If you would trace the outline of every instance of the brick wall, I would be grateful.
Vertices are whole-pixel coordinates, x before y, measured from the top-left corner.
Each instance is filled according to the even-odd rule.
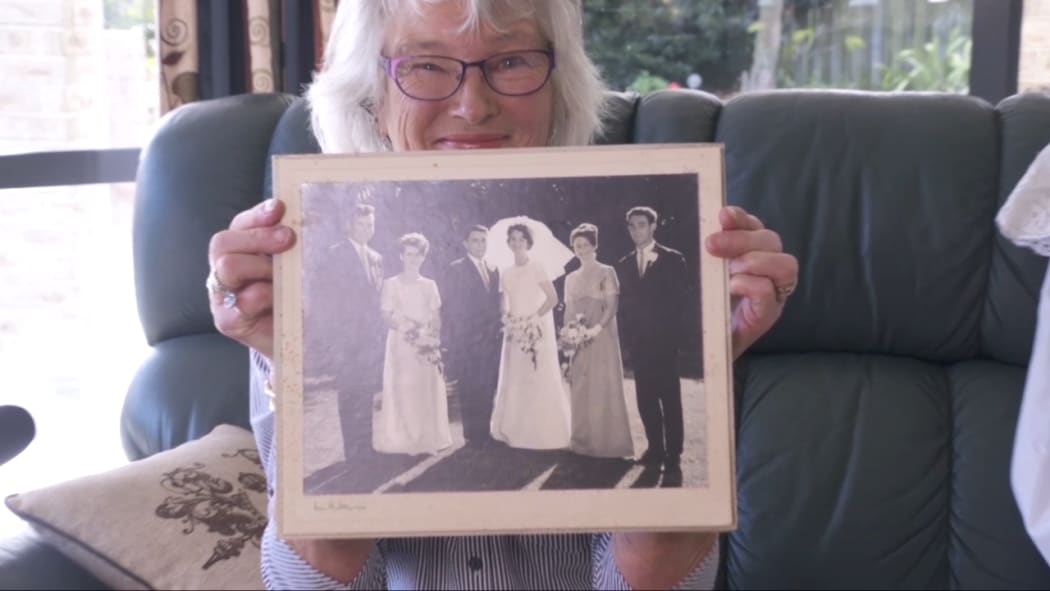
[[[1019,91],[1037,91],[1050,92],[1050,0],[1025,0],[1019,73]]]
[[[0,71],[4,72],[4,84],[0,86],[0,153],[20,151],[96,146],[106,138],[108,118],[106,111],[102,0],[0,0]]]
[[[157,88],[155,64],[146,61],[142,29],[113,30],[104,28],[103,0],[0,0],[0,72],[5,73],[0,89],[0,154],[27,151],[142,146],[157,115]]]

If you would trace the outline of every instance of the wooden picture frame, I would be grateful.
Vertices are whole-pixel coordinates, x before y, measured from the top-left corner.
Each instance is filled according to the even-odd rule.
[[[288,207],[283,222],[296,232],[296,246],[275,258],[275,354],[273,383],[276,391],[277,523],[282,537],[384,537],[555,532],[733,530],[737,523],[728,269],[725,261],[707,254],[702,239],[719,230],[718,213],[725,202],[723,146],[716,144],[671,144],[350,155],[279,156],[274,159],[275,195]],[[659,430],[665,456],[643,465],[638,462]],[[681,387],[682,433],[676,445],[673,384]],[[574,346],[564,328],[575,318],[590,339]],[[658,247],[635,248],[634,238],[654,229]],[[584,221],[598,226],[597,237],[571,234]],[[493,300],[514,318],[494,317]],[[554,386],[552,363],[558,368],[562,391]],[[596,265],[591,263],[588,245],[597,247]],[[558,304],[549,311],[551,286]],[[672,457],[680,444],[679,471]],[[536,449],[565,444],[572,449]]]

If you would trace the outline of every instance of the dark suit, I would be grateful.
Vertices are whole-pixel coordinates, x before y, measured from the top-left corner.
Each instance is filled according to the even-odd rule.
[[[365,250],[368,261],[366,268],[353,244],[347,240],[333,248],[334,265],[345,270],[342,293],[332,295],[332,299],[342,304],[342,309],[332,320],[346,339],[346,348],[342,355],[337,375],[338,403],[345,450],[348,460],[355,454],[372,449],[372,419],[374,394],[382,389],[382,376],[386,328],[380,312],[380,292],[384,275],[381,255],[367,246]]]
[[[464,257],[451,263],[442,283],[443,317],[442,323],[447,352],[447,368],[449,377],[457,382],[456,391],[459,397],[465,440],[470,441],[484,441],[490,439],[490,422],[498,379],[502,337],[498,269],[485,262],[490,277],[488,290],[472,259]]]
[[[634,373],[638,407],[648,441],[650,455],[677,461],[682,452],[684,435],[678,355],[683,327],[682,312],[687,292],[687,276],[684,256],[677,251],[655,243],[656,260],[648,265],[643,276],[639,276],[636,250],[623,257],[615,266],[621,285],[621,296],[618,316],[625,346],[630,355]]]

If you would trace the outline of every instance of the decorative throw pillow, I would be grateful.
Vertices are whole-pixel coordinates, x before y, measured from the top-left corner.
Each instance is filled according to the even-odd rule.
[[[44,539],[107,584],[119,589],[261,589],[259,545],[266,522],[266,484],[252,432],[230,425],[221,425],[200,439],[101,474],[89,476],[26,493],[9,496],[5,501],[10,510],[30,523]]]

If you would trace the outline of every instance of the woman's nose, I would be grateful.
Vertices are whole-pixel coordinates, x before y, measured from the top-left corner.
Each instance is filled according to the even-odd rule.
[[[480,68],[469,68],[464,74],[465,78],[460,89],[453,98],[455,102],[453,113],[457,116],[472,124],[481,123],[498,112],[498,107],[496,103],[496,95],[485,80]]]

